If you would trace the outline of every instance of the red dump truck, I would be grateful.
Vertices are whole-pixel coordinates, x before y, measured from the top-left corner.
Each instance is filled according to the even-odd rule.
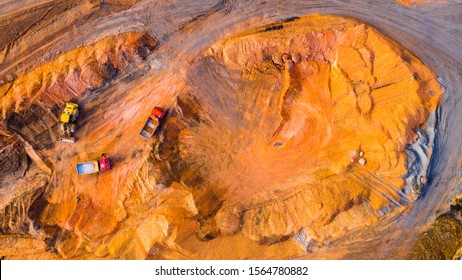
[[[154,107],[150,115],[144,125],[140,133],[141,136],[146,139],[150,139],[155,132],[160,122],[164,117],[165,113],[163,109],[159,107]]]
[[[112,169],[112,166],[111,159],[105,156],[107,155],[103,154],[102,153],[102,157],[98,160],[80,163],[76,165],[78,175],[96,173],[102,171],[106,171]]]

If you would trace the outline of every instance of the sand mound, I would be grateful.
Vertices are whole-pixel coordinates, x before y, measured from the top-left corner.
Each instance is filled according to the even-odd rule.
[[[311,16],[303,19],[261,27],[219,42],[209,48],[190,70],[187,83],[188,88],[178,99],[179,114],[165,128],[165,145],[160,145],[160,155],[169,162],[178,178],[197,193],[197,201],[211,200],[217,203],[207,206],[201,214],[209,238],[217,236],[217,228],[224,234],[234,234],[239,231],[251,239],[264,243],[280,242],[303,231],[305,238],[321,243],[333,241],[353,231],[375,223],[384,214],[409,204],[416,194],[404,191],[405,182],[402,178],[407,172],[405,147],[415,141],[417,129],[421,128],[430,113],[439,104],[442,92],[432,73],[414,56],[367,25],[348,19],[330,16]],[[209,220],[213,220],[215,228],[210,226]],[[178,141],[178,148],[170,143]]]

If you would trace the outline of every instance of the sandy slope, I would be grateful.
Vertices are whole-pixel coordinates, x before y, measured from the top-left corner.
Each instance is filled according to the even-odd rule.
[[[179,3],[167,1],[140,1],[127,10],[100,16],[99,20],[79,21],[69,30],[57,29],[51,31],[47,43],[36,49],[41,51],[12,53],[21,61],[36,65],[41,58],[58,50],[67,51],[83,43],[93,42],[104,36],[130,30],[147,31],[159,42],[159,47],[149,58],[113,81],[96,97],[82,100],[84,114],[77,135],[80,140],[73,146],[59,144],[52,150],[45,152],[52,164],[54,172],[45,194],[48,203],[40,214],[41,221],[50,225],[56,225],[70,232],[70,238],[57,237],[62,242],[56,246],[62,257],[145,257],[149,250],[151,256],[178,258],[208,257],[213,258],[234,257],[238,258],[261,257],[276,258],[297,255],[308,258],[406,258],[420,232],[430,225],[439,211],[444,210],[451,197],[460,192],[460,169],[461,147],[460,126],[462,119],[460,96],[462,57],[458,47],[462,44],[460,25],[460,4],[450,2],[443,4],[424,4],[415,10],[403,7],[391,1],[381,1],[377,3],[326,1],[286,1],[282,4],[269,1],[210,1]],[[440,123],[429,182],[423,196],[410,208],[393,220],[382,219],[378,226],[357,233],[354,237],[328,244],[305,256],[302,247],[290,240],[271,246],[260,246],[240,235],[236,235],[239,244],[249,244],[237,255],[204,254],[226,244],[226,239],[217,238],[206,243],[198,242],[193,233],[197,227],[196,218],[204,215],[202,208],[210,209],[218,206],[201,201],[201,194],[175,184],[167,189],[161,189],[159,176],[149,182],[150,170],[161,168],[167,174],[168,167],[145,162],[154,143],[145,141],[137,135],[152,106],[157,105],[172,108],[178,114],[176,96],[184,92],[191,78],[190,66],[208,62],[197,60],[207,48],[226,37],[270,22],[312,13],[337,14],[356,18],[369,24],[403,45],[418,57],[441,78],[446,90],[439,113]],[[111,172],[88,177],[77,177],[73,167],[75,163],[98,157],[101,152],[107,152],[113,157],[115,164]],[[15,76],[15,64],[5,63],[0,69],[5,81]],[[137,236],[137,245],[120,248],[132,236]],[[159,210],[150,216],[143,215],[151,207]],[[178,210],[172,197],[183,201]],[[207,218],[203,217],[203,222],[206,229]],[[196,248],[204,248],[195,254]],[[176,216],[171,213],[183,213]]]

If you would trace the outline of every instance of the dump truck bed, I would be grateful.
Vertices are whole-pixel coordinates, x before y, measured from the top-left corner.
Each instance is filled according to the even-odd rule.
[[[85,174],[90,174],[94,173],[99,172],[99,168],[98,163],[97,161],[92,161],[88,162],[80,163],[76,165],[77,169],[77,173],[80,175]]]
[[[150,139],[154,133],[156,129],[159,124],[159,120],[156,117],[150,116],[147,120],[142,129],[140,133],[140,135],[146,139]]]

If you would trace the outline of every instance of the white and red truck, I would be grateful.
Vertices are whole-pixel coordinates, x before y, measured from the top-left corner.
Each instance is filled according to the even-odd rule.
[[[102,171],[106,171],[112,169],[112,163],[110,158],[106,157],[106,155],[102,153],[102,157],[98,160],[80,163],[76,165],[78,175],[89,174],[96,173]]]

